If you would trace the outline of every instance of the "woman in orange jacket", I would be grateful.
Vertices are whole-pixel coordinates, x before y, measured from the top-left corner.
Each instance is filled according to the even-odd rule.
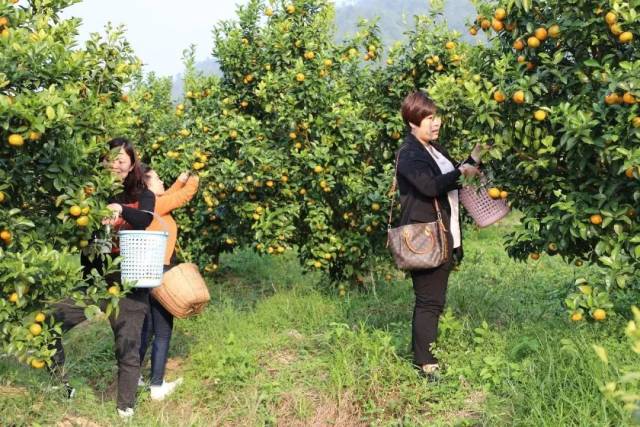
[[[146,165],[142,165],[142,170],[146,180],[147,187],[156,195],[155,218],[147,229],[149,231],[169,231],[164,263],[166,271],[175,264],[175,246],[177,238],[177,224],[171,215],[172,211],[185,205],[191,200],[197,191],[199,181],[197,176],[183,173],[169,189],[165,190],[164,184],[155,171]],[[165,382],[164,377],[173,325],[173,316],[154,298],[150,295],[150,314],[145,320],[145,324],[142,330],[142,343],[140,349],[140,363],[142,364],[151,336],[153,337],[151,360],[151,371],[150,392],[152,400],[162,400],[172,392],[182,381],[181,377],[172,382]]]

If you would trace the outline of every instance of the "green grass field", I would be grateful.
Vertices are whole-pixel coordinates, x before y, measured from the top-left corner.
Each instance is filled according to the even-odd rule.
[[[623,333],[624,319],[616,316],[601,324],[570,324],[560,302],[577,276],[589,273],[565,264],[558,258],[543,257],[540,262],[517,263],[507,258],[501,244],[504,227],[494,227],[486,230],[466,232],[466,262],[451,278],[447,311],[442,321],[438,350],[445,369],[438,383],[419,378],[409,362],[410,325],[413,297],[410,280],[399,280],[389,283],[368,284],[368,292],[352,291],[342,299],[316,275],[303,275],[294,257],[262,257],[243,251],[222,258],[222,273],[210,283],[212,302],[203,316],[176,323],[167,380],[183,375],[186,383],[164,403],[151,402],[147,391],[141,391],[132,425],[149,426],[272,425],[295,426],[322,425],[487,426],[622,426],[631,423],[620,404],[604,400],[599,387],[617,376],[621,367],[638,363],[638,356],[629,351]],[[106,322],[98,321],[79,327],[66,338],[69,369],[79,396],[68,402],[52,385],[46,372],[39,372],[0,358],[0,425],[104,426],[121,424],[115,412],[115,362],[112,352],[112,334]],[[596,343],[609,349],[610,364],[604,366],[591,347]]]

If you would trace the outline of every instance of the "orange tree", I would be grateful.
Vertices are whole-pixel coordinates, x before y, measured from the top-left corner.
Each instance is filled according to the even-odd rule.
[[[369,64],[380,57],[381,48],[375,27],[363,26],[353,38],[341,43],[334,42],[333,5],[321,0],[301,1],[273,2],[269,7],[256,0],[239,9],[237,21],[220,23],[214,30],[215,42],[214,54],[219,62],[222,73],[221,79],[206,79],[187,71],[185,100],[176,107],[181,123],[165,142],[150,151],[153,166],[164,176],[173,178],[182,168],[191,167],[201,175],[201,194],[180,218],[186,226],[181,233],[182,248],[205,264],[222,251],[228,251],[240,245],[250,245],[261,253],[277,255],[296,248],[303,264],[309,269],[328,272],[334,281],[361,281],[376,263],[374,253],[384,251],[384,214],[390,177],[388,168],[381,170],[383,151],[378,135],[378,124],[371,121],[364,98],[371,92]]]
[[[74,47],[79,21],[59,19],[60,10],[75,2],[66,0],[19,2],[1,0],[0,5],[0,47],[2,54],[0,73],[0,342],[2,353],[15,355],[41,369],[50,355],[46,344],[59,330],[50,317],[48,303],[68,296],[92,300],[107,296],[106,290],[97,284],[83,293],[74,291],[82,281],[77,251],[87,245],[92,232],[98,228],[104,212],[104,201],[112,186],[112,178],[101,170],[99,159],[104,150],[105,138],[125,123],[114,107],[127,99],[121,90],[140,65],[118,30],[112,30],[106,39],[93,35],[82,49]],[[88,307],[88,314],[96,311]]]
[[[490,36],[490,46],[476,47],[471,59],[471,69],[475,70],[479,77],[464,82],[459,98],[464,118],[462,129],[473,139],[494,141],[490,173],[496,184],[510,192],[512,205],[523,213],[522,228],[508,239],[508,250],[513,257],[538,259],[540,252],[561,256],[581,266],[584,261],[594,262],[603,267],[601,280],[593,286],[578,279],[576,290],[566,301],[575,321],[587,314],[596,320],[603,320],[610,305],[608,295],[616,289],[626,289],[637,296],[640,253],[639,227],[635,208],[640,197],[638,185],[640,158],[640,112],[636,99],[640,94],[640,51],[635,37],[640,29],[637,1],[612,1],[606,3],[580,0],[571,2],[515,0],[499,3],[479,2],[479,15],[471,28],[485,30]]]

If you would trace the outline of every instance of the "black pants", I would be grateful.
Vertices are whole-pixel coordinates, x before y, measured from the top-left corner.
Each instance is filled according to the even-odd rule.
[[[173,325],[173,315],[169,312],[154,298],[150,295],[150,312],[145,318],[141,341],[140,354],[140,360],[141,366],[144,359],[150,340],[153,339],[151,358],[151,379],[150,384],[156,386],[163,384],[166,365],[167,362]]]
[[[419,365],[438,363],[430,349],[431,345],[436,341],[439,318],[444,308],[449,275],[455,262],[451,260],[435,269],[419,270],[411,272],[415,296],[415,302],[412,325],[412,348],[414,356],[414,364]]]

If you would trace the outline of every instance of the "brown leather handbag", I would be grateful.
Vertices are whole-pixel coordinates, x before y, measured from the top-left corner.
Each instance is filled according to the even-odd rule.
[[[433,199],[437,217],[437,221],[426,223],[417,223],[391,228],[391,224],[397,187],[397,171],[399,152],[396,160],[394,177],[390,192],[391,196],[391,203],[388,224],[388,235],[387,246],[390,250],[399,269],[408,271],[435,268],[445,263],[449,256],[447,231],[445,227],[437,198]]]

